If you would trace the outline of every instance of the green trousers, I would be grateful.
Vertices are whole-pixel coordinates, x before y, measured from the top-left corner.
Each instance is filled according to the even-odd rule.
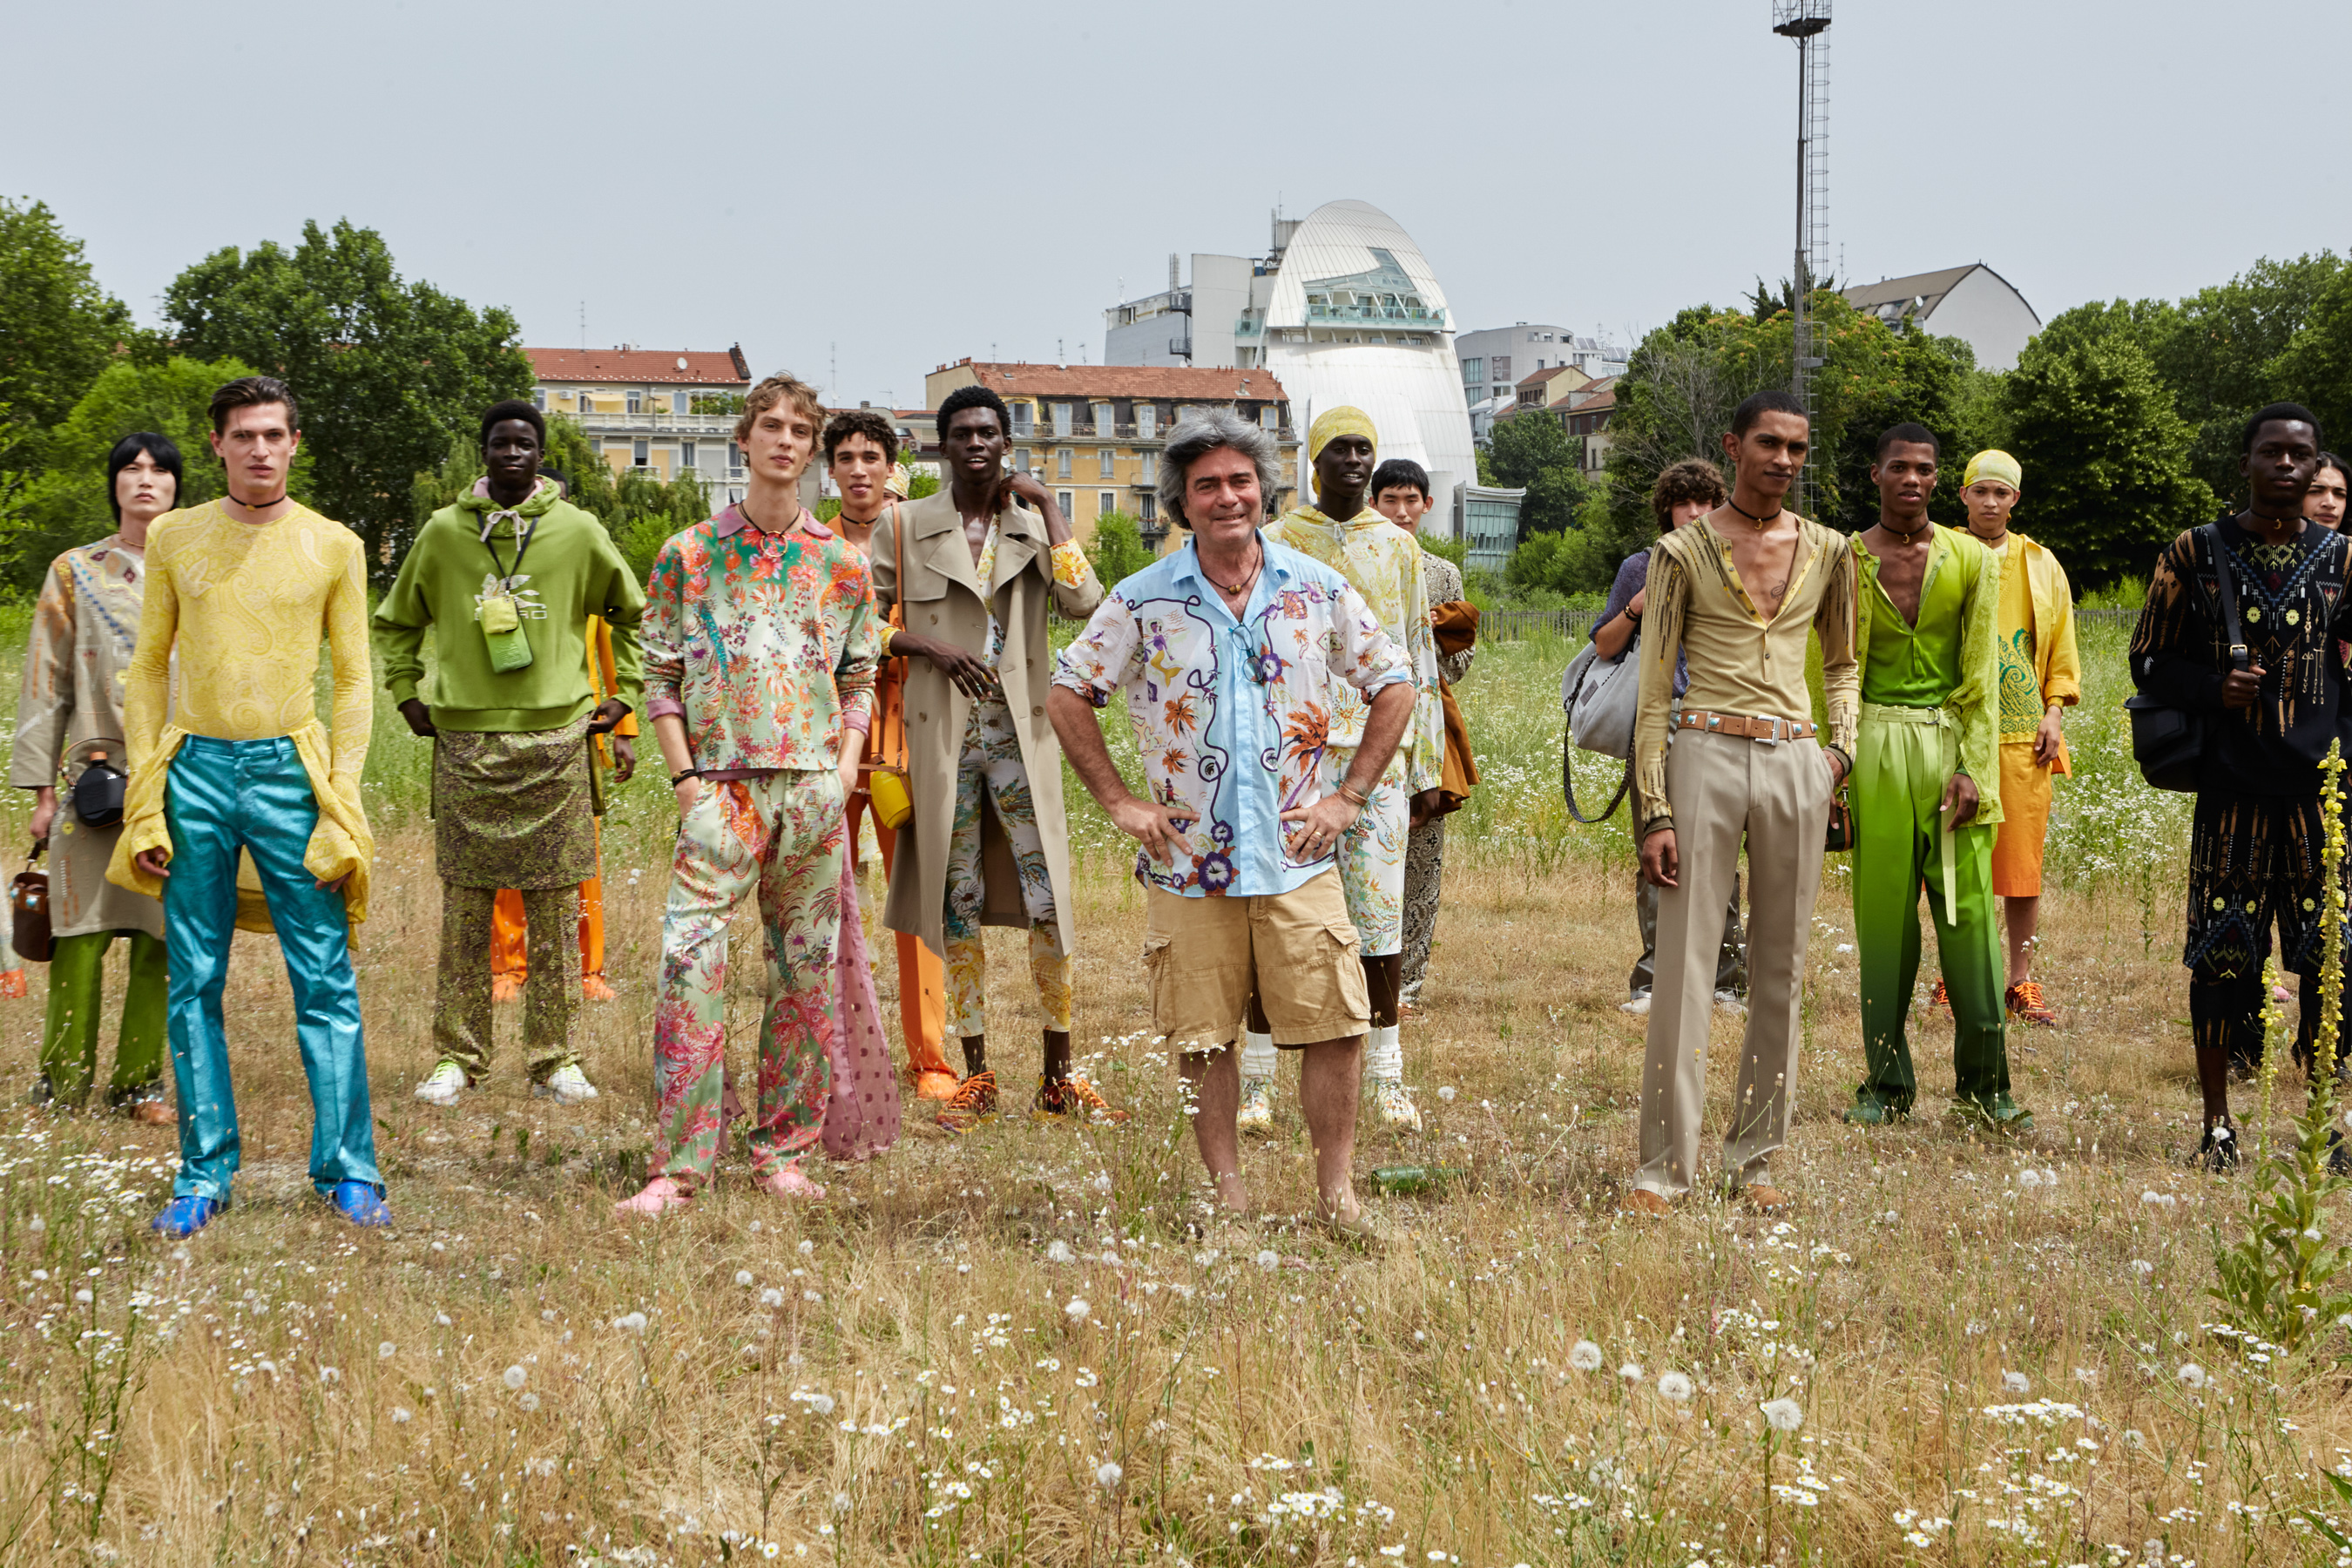
[[[1938,805],[1958,758],[1957,733],[1943,724],[1940,710],[1864,705],[1850,795],[1856,835],[1851,867],[1867,1077],[1856,1092],[1859,1104],[1906,1114],[1916,1099],[1916,1081],[1907,1038],[1907,1019],[1920,959],[1919,891],[1924,880],[1935,920],[1941,968],[1955,1016],[1955,1100],[2000,1121],[2014,1118],[2006,1058],[2001,942],[1990,877],[1994,826],[1969,825],[1947,833]]]
[[[128,935],[130,945],[129,973],[110,1092],[117,1098],[156,1082],[163,1075],[166,1037],[167,974],[165,943],[142,931],[99,931],[57,939],[51,960],[41,1068],[60,1104],[79,1104],[87,1098],[95,1072],[105,956],[116,934]]]

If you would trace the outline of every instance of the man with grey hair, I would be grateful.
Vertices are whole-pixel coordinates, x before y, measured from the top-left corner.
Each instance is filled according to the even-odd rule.
[[[1340,1239],[1371,1242],[1378,1235],[1354,1197],[1350,1175],[1369,993],[1336,861],[1414,712],[1412,667],[1360,595],[1339,574],[1267,538],[1260,528],[1277,471],[1274,443],[1259,429],[1221,410],[1178,425],[1163,455],[1160,493],[1164,513],[1193,531],[1185,546],[1117,584],[1058,664],[1047,711],[1072,766],[1116,825],[1141,843],[1135,873],[1149,891],[1144,952],[1156,1027],[1168,1037],[1196,1101],[1195,1139],[1225,1211],[1245,1215],[1250,1202],[1239,1171],[1237,1033],[1255,998],[1278,1048],[1302,1052],[1301,1101],[1315,1151],[1318,1218]],[[1148,781],[1149,799],[1129,792],[1090,712],[1124,694]],[[1331,745],[1328,716],[1343,689],[1367,700],[1363,738],[1350,750]]]

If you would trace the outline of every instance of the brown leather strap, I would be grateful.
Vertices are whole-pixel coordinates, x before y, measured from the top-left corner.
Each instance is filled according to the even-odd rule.
[[[1811,739],[1819,729],[1813,721],[1718,713],[1703,710],[1683,710],[1676,718],[1676,728],[1755,740],[1773,742]]]

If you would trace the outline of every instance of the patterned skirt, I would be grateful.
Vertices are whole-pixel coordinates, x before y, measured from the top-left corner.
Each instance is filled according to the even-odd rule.
[[[476,888],[536,889],[575,885],[597,875],[593,820],[594,791],[585,718],[558,730],[520,733],[441,731],[436,742],[433,801],[439,876],[448,885]]]

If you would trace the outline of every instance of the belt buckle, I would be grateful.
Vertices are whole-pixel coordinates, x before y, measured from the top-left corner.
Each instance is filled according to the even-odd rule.
[[[1765,734],[1758,738],[1765,745],[1776,746],[1780,743],[1787,721],[1776,715],[1763,721],[1769,727]]]

